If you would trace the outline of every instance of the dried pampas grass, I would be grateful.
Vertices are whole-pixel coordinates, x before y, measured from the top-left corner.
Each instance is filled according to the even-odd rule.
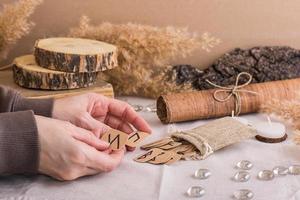
[[[0,13],[0,58],[5,58],[10,48],[21,38],[25,35],[28,34],[31,28],[34,24],[28,21],[29,16],[32,14],[37,5],[38,5],[43,1],[39,0],[20,0],[15,3],[3,5],[3,9]]]
[[[274,99],[271,101],[266,103],[261,106],[261,112],[266,113],[272,115],[280,120],[284,121],[288,124],[291,124],[293,128],[298,129],[300,129],[300,99],[296,99],[291,101],[285,100],[280,100]]]
[[[298,129],[297,129],[293,131],[294,137],[293,138],[295,143],[299,145],[300,145],[300,130]]]
[[[118,57],[119,67],[104,73],[107,81],[113,84],[116,95],[135,95],[155,98],[161,94],[174,91],[191,89],[184,86],[178,86],[171,80],[172,78],[166,72],[172,68],[168,64],[170,60],[179,57],[184,57],[191,54],[191,52],[198,48],[209,51],[221,41],[205,33],[200,37],[195,34],[191,33],[185,28],[180,28],[168,27],[160,28],[152,26],[131,23],[125,24],[112,24],[106,22],[96,26],[90,24],[89,17],[83,16],[80,20],[79,26],[71,29],[68,36],[93,39],[110,43],[118,46]]]
[[[296,99],[292,100],[285,100],[273,99],[273,100],[262,105],[260,110],[262,113],[266,113],[272,115],[278,119],[284,122],[288,125],[291,125],[293,129],[294,137],[293,137],[296,144],[300,144],[300,94],[298,94]]]

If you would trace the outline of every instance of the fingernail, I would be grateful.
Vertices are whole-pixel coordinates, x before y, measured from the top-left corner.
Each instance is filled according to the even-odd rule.
[[[103,144],[106,146],[110,146],[110,143],[109,143],[105,141],[103,141]]]

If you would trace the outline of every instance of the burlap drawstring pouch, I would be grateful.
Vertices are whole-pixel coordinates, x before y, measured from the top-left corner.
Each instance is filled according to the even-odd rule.
[[[176,140],[183,140],[188,142],[192,144],[196,147],[199,152],[197,152],[198,156],[197,159],[204,159],[211,154],[216,151],[222,148],[232,144],[237,143],[246,139],[248,139],[257,135],[257,131],[249,125],[246,125],[231,117],[223,117],[225,118],[218,119],[190,130],[177,132],[172,134],[172,138]]]

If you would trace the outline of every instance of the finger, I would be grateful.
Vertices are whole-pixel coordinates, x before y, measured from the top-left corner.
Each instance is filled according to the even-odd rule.
[[[77,127],[75,127],[75,130],[73,132],[73,136],[74,138],[83,142],[101,151],[104,150],[108,149],[110,144],[98,138],[91,132],[81,128]]]
[[[133,129],[129,126],[130,125],[120,119],[112,115],[108,114],[105,119],[104,123],[112,128],[117,129],[126,133],[131,134],[133,131]]]
[[[73,180],[78,179],[76,178],[82,177],[94,175],[100,173],[100,172],[101,171],[97,170],[87,167],[83,167],[79,169],[78,168],[78,173],[74,179],[71,180]]]
[[[84,171],[84,176],[94,175],[100,173],[100,171],[98,170],[92,169],[94,168],[86,167]]]
[[[132,147],[126,146],[126,149],[129,151],[133,151],[137,148],[136,147]]]
[[[103,151],[101,152],[108,154],[110,154],[113,150],[109,148]]]
[[[130,134],[134,131],[133,130],[127,123],[112,115],[108,114],[106,117],[105,122],[105,124],[109,125],[112,128],[117,129],[124,132],[128,134]],[[134,151],[135,149],[135,147],[132,147],[126,146],[126,149],[129,151]]]
[[[80,127],[91,131],[99,138],[101,135],[109,130],[109,127],[103,123],[99,121],[94,118],[87,112],[81,114],[76,123],[76,125]]]
[[[88,153],[87,151],[87,156],[89,160],[88,162],[88,166],[93,169],[101,171],[106,172],[112,171],[114,169],[120,164],[122,159],[124,156],[124,150],[113,151],[109,154],[98,151],[95,149],[89,149]]]
[[[130,105],[124,102],[114,99],[109,99],[109,103],[108,108],[110,114],[115,116],[119,118],[123,121],[125,121],[131,124],[137,129],[141,131],[147,132],[151,133],[151,129],[149,125],[143,118],[138,115]]]

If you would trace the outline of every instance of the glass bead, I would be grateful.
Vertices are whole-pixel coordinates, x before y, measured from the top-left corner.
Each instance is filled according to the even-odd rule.
[[[259,172],[258,175],[258,179],[268,181],[273,179],[274,178],[274,174],[273,171],[269,170],[263,170]]]
[[[239,162],[236,164],[237,169],[238,168],[244,170],[250,170],[253,166],[253,164],[249,161],[247,160],[243,160]]]
[[[167,133],[173,133],[178,132],[178,129],[173,125],[175,124],[170,124],[167,128]]]
[[[288,168],[289,172],[289,174],[294,175],[300,175],[300,165],[293,165]]]
[[[238,182],[245,182],[249,180],[251,176],[250,176],[249,172],[245,171],[239,171],[234,175],[233,179]]]
[[[146,111],[151,112],[156,112],[157,111],[156,104],[152,104],[147,106],[146,107]]]
[[[131,105],[136,112],[139,112],[143,110],[143,106],[135,104],[134,104],[132,105]]]
[[[206,179],[210,177],[211,176],[211,172],[207,169],[199,169],[195,171],[194,176],[195,178],[200,179]]]
[[[275,176],[284,176],[288,174],[289,170],[287,167],[281,166],[277,166],[272,169],[274,170],[272,170]]]
[[[200,197],[204,195],[205,194],[205,190],[200,186],[193,186],[189,188],[188,189],[186,193],[188,197]]]
[[[254,193],[251,191],[247,189],[240,189],[242,190],[238,190],[233,193],[233,198],[237,200],[249,200],[253,198],[254,197]]]

